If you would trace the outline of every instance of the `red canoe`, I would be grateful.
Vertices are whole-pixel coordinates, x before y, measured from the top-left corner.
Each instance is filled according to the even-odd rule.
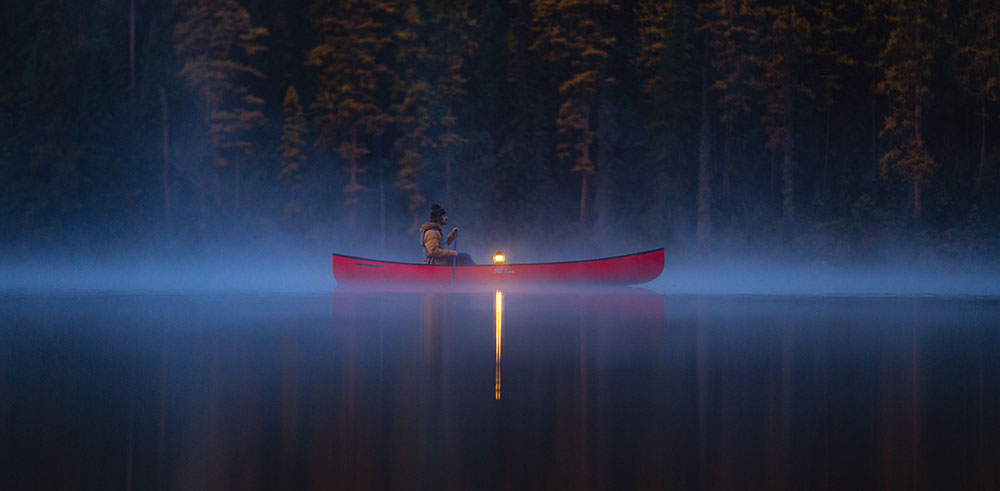
[[[332,269],[336,281],[341,284],[437,284],[442,285],[451,284],[454,278],[454,284],[498,285],[511,285],[549,283],[578,285],[599,284],[633,285],[651,281],[661,274],[664,264],[664,248],[615,257],[579,261],[545,263],[457,266],[429,265],[383,261],[333,254]]]

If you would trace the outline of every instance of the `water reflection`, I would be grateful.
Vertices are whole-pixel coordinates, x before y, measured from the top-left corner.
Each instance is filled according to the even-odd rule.
[[[503,316],[503,293],[498,289],[495,294],[495,304],[494,309],[495,313],[496,341],[495,393],[495,400],[500,400],[501,394],[501,351]]]
[[[323,297],[174,297],[0,298],[0,489],[611,489],[997,489],[1000,482],[1000,397],[995,389],[1000,383],[1000,302],[917,299],[793,299],[664,297],[641,291],[532,294],[517,292],[389,294],[338,290]]]
[[[425,295],[422,317],[423,337],[423,356],[425,365],[435,373],[440,369],[441,362],[442,336],[444,308],[442,303],[446,300],[446,295],[436,294]]]

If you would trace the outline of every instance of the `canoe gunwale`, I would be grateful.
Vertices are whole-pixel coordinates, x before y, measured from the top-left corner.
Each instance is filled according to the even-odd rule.
[[[652,281],[662,273],[664,262],[664,248],[617,256],[575,261],[565,261],[545,263],[504,264],[485,264],[461,266],[435,265],[376,260],[362,257],[332,254],[333,275],[338,284],[457,284],[462,283],[500,285],[525,284],[605,284],[634,285]]]
[[[648,254],[664,250],[664,247],[650,250],[614,256],[611,256],[592,259],[529,263],[511,263],[493,264],[457,265],[453,267],[460,268],[490,267],[503,266],[524,266],[578,264],[591,262],[604,261]],[[441,267],[451,268],[454,266],[448,265],[416,263],[396,261],[381,260],[355,256],[333,253],[333,256],[349,259],[365,261],[376,263],[416,266]]]

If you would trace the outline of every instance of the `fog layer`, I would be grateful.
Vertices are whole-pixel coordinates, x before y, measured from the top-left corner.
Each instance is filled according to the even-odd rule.
[[[242,291],[283,293],[332,292],[337,286],[331,271],[329,254],[316,253],[265,257],[242,254],[229,254],[203,258],[165,259],[159,258],[103,259],[21,259],[0,263],[0,291],[95,291],[192,293],[223,291]],[[655,280],[637,287],[668,295],[713,295],[952,296],[1000,296],[1000,272],[995,268],[978,268],[967,265],[851,266],[820,263],[794,263],[755,259],[702,260],[675,258],[668,254],[664,272]]]

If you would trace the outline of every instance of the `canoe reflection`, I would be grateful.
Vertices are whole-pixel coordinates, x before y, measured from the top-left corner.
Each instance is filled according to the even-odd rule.
[[[999,489],[1000,400],[994,387],[1000,386],[1000,304],[995,300],[668,297],[628,291],[531,294],[504,289],[472,294],[373,294],[337,290],[330,296],[199,295],[195,296],[48,295],[0,300],[4,321],[0,334],[0,489],[705,489]],[[501,399],[497,400],[499,364],[503,364]]]
[[[586,489],[590,455],[604,436],[592,428],[614,399],[595,404],[595,397],[604,397],[608,390],[602,366],[621,350],[653,350],[664,341],[663,298],[641,289],[618,289],[584,293],[566,292],[545,295],[495,290],[488,293],[389,293],[337,289],[332,296],[333,369],[339,378],[328,387],[326,434],[317,438],[330,439],[330,461],[364,471],[381,466],[394,469],[393,477],[376,473],[375,487],[393,487],[403,482],[434,482],[442,489],[480,488],[476,476],[502,471],[490,463],[524,444],[533,465],[557,468],[570,488]],[[348,445],[360,445],[360,451],[348,457]],[[486,395],[492,378],[494,399]],[[366,487],[373,482],[356,481],[351,484]]]
[[[415,315],[420,319],[422,365],[428,374],[440,375],[446,333],[450,333],[452,342],[457,343],[474,334],[485,319],[481,314],[470,315],[468,307],[480,304],[482,294],[431,293],[422,295],[378,292],[352,289],[338,289],[334,294],[332,308],[335,319],[342,318],[351,327],[365,323],[366,311],[371,310],[378,314],[381,332],[385,330],[384,317],[390,314],[406,315],[407,309],[416,307]],[[545,313],[544,318],[550,326],[575,326],[580,329],[613,329],[615,335],[628,334],[617,339],[645,343],[662,340],[664,311],[662,298],[645,290],[633,288],[622,288],[584,294],[564,293],[552,295],[513,294],[515,310],[519,306],[525,307],[525,312],[514,311],[515,318],[538,319],[539,308]],[[494,399],[499,401],[501,394],[501,365],[506,296],[504,291],[494,290],[492,297],[493,320],[491,327],[494,332]],[[528,329],[527,336],[536,326],[521,324],[513,327]],[[338,327],[346,327],[338,321]],[[380,361],[386,355],[381,352]],[[364,305],[374,304],[373,308]]]

